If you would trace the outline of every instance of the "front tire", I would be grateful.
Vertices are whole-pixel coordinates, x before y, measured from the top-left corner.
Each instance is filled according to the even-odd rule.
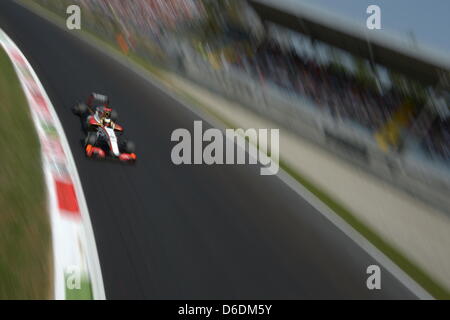
[[[129,153],[130,154],[135,152],[135,145],[134,143],[130,141],[126,141],[124,145],[124,149],[125,153]]]

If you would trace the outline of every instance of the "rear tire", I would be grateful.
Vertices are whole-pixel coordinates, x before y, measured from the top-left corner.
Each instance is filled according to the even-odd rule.
[[[89,133],[86,138],[85,141],[85,146],[90,145],[95,146],[96,142],[97,142],[97,138],[96,134],[92,133]]]
[[[111,115],[111,119],[113,122],[117,122],[119,116],[118,115],[117,111],[113,110],[112,109]]]
[[[83,115],[84,114],[88,111],[88,107],[85,104],[81,103],[76,105],[72,108],[73,113],[79,116]]]

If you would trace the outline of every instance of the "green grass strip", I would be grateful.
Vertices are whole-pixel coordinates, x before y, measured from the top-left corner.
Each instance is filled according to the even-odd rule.
[[[49,299],[53,297],[52,276],[51,234],[47,210],[45,184],[41,165],[41,152],[38,138],[32,121],[27,102],[12,64],[4,50],[0,46],[0,201],[0,299]]]

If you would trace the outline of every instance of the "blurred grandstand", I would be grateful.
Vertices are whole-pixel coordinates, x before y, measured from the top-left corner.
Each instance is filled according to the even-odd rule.
[[[330,113],[337,121],[351,121],[370,131],[380,148],[385,151],[402,151],[402,147],[410,143],[409,139],[414,138],[422,150],[433,159],[449,165],[448,149],[450,145],[448,103],[450,99],[443,101],[442,89],[441,85],[449,70],[422,60],[402,51],[394,52],[390,48],[367,43],[368,39],[358,39],[356,35],[341,33],[347,43],[353,37],[367,47],[362,50],[350,44],[338,45],[326,33],[331,30],[314,31],[327,26],[305,18],[302,13],[296,16],[289,8],[284,8],[284,13],[279,7],[265,5],[274,1],[250,1],[253,7],[264,21],[266,34],[262,42],[253,41],[251,52],[239,50],[233,51],[238,58],[222,60],[224,64],[230,63],[264,82],[271,82],[284,90],[309,98],[319,110]],[[224,23],[222,30],[225,38],[230,27]],[[380,52],[379,59],[374,59],[375,51]],[[427,122],[422,121],[424,112],[427,114]],[[445,105],[436,112],[438,103]],[[361,55],[354,53],[368,51]],[[292,16],[299,20],[293,22]],[[448,83],[444,90],[449,89]],[[415,134],[411,135],[412,127]]]
[[[175,60],[185,59],[189,52],[195,52],[214,69],[235,70],[254,80],[262,90],[267,85],[274,86],[291,97],[297,96],[313,105],[317,115],[323,114],[333,118],[334,124],[328,125],[327,132],[332,132],[343,123],[351,126],[355,140],[364,135],[368,135],[380,151],[395,158],[398,165],[403,167],[405,159],[420,159],[421,167],[437,166],[446,174],[436,174],[450,188],[450,119],[448,107],[450,96],[446,94],[450,89],[449,66],[428,58],[426,54],[419,55],[385,41],[371,40],[364,35],[349,31],[341,26],[328,24],[295,8],[283,7],[283,1],[185,0],[148,0],[132,1],[110,0],[72,0],[69,4],[79,4],[95,21],[95,28],[102,24],[104,33],[111,33],[114,40],[121,36],[129,47],[139,53],[143,47],[156,46],[170,65]],[[49,6],[63,8],[67,1],[34,0]],[[182,45],[191,47],[192,51],[182,51]],[[194,59],[186,59],[185,64],[191,63]]]
[[[104,1],[80,0],[75,2],[81,4],[83,8],[86,8],[92,12],[116,19],[125,26],[139,33],[148,34],[158,33],[163,28],[175,29],[180,27],[185,23],[199,19],[204,15],[204,9],[200,2],[195,0],[150,0],[130,1],[112,0]]]

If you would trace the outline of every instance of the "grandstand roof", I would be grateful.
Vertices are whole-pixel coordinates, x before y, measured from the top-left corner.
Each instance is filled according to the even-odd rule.
[[[330,14],[296,2],[288,2],[277,0],[247,0],[263,21],[268,21],[307,35],[313,38],[375,62],[424,83],[433,85],[438,83],[442,72],[450,74],[450,60],[447,56],[433,50],[408,43],[402,38],[392,35],[380,35],[359,25],[353,24],[341,17]]]

